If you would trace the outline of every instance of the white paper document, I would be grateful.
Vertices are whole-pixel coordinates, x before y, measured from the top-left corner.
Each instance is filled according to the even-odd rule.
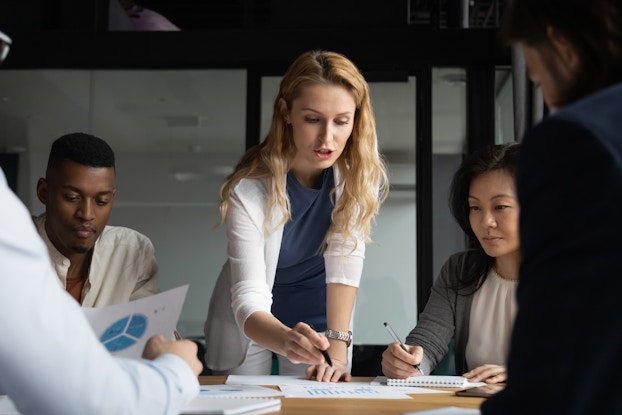
[[[283,392],[279,390],[267,387],[254,385],[230,385],[217,384],[213,385],[200,385],[200,396],[207,397],[219,397],[238,398],[275,397],[284,396]]]
[[[447,407],[421,411],[409,412],[404,413],[401,415],[481,415],[480,409],[471,409],[455,407],[451,406],[452,407]]]
[[[377,382],[344,382],[334,383],[309,380],[302,376],[267,375],[263,376],[235,375],[229,375],[225,381],[225,385],[276,385],[284,392],[287,397],[308,398],[364,398],[387,399],[411,399],[410,394],[420,394],[451,393],[451,391],[437,390],[428,388],[387,386]]]
[[[344,382],[340,383],[324,382],[318,382],[314,381],[312,385],[306,384],[299,384],[279,385],[280,389],[284,392],[286,397],[299,398],[335,398],[378,399],[412,399],[412,397],[393,388],[381,386],[373,386],[366,382]]]
[[[160,334],[169,339],[173,338],[175,329],[182,309],[188,288],[188,284],[158,294],[125,303],[108,306],[92,308],[82,308],[96,335],[108,350],[114,355],[132,358],[140,358],[147,340],[153,335]]]
[[[244,375],[228,375],[225,384],[230,385],[274,385],[297,384],[307,384],[318,383],[314,380],[309,380],[302,376],[267,375],[260,376]]]

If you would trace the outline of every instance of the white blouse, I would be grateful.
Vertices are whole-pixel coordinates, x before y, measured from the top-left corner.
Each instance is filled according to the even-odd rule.
[[[474,295],[470,311],[469,336],[465,352],[468,369],[471,370],[484,364],[505,365],[508,356],[511,332],[517,309],[517,305],[515,296],[518,281],[504,279],[491,269],[488,277],[484,283]]]

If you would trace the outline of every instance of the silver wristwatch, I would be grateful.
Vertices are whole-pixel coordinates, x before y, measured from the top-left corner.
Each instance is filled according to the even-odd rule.
[[[349,347],[352,341],[352,331],[344,332],[334,330],[330,329],[327,329],[325,333],[325,337],[340,340],[346,342],[347,347]]]

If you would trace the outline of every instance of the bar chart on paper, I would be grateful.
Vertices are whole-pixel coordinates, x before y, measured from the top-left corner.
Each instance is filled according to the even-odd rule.
[[[287,397],[306,398],[346,398],[369,399],[411,399],[411,397],[401,392],[390,390],[386,387],[370,385],[366,383],[324,383],[316,382],[312,385],[306,384],[301,384],[279,385],[280,389]]]

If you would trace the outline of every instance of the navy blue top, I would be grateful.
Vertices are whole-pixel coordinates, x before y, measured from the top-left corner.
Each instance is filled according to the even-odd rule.
[[[290,328],[300,321],[313,324],[316,330],[323,331],[327,329],[326,314],[326,273],[323,252],[319,250],[330,225],[333,206],[330,197],[330,193],[334,186],[333,168],[325,169],[317,189],[302,186],[291,172],[287,174],[287,191],[291,206],[292,219],[284,227],[282,240],[273,289],[272,314]]]

